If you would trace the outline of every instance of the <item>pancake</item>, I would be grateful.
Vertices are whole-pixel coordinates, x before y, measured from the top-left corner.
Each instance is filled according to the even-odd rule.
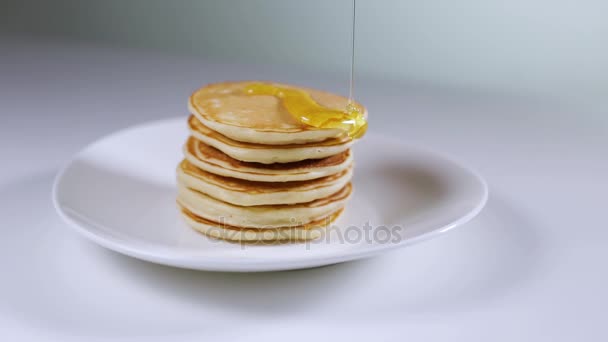
[[[343,135],[343,131],[336,129],[318,129],[302,125],[284,108],[279,98],[267,95],[250,95],[245,93],[245,87],[258,81],[242,81],[211,84],[197,90],[189,98],[189,111],[206,126],[233,140],[252,143],[276,145],[318,142]],[[347,98],[327,92],[277,83],[266,82],[276,86],[300,89],[309,93],[315,102],[325,107],[338,109],[345,108],[349,102]]]
[[[281,204],[292,204],[309,202],[326,197],[341,190],[352,179],[352,167],[339,173],[325,177],[307,181],[283,182],[278,183],[249,181],[215,175],[197,168],[185,159],[177,168],[177,181],[181,185],[208,195],[225,202],[242,206],[247,206]]]
[[[208,220],[195,215],[186,209],[178,205],[182,216],[186,223],[194,229],[208,236],[219,239],[231,241],[252,243],[268,241],[277,242],[291,242],[304,241],[314,239],[321,237],[324,231],[341,214],[342,208],[326,217],[309,223],[304,225],[283,227],[275,229],[261,229],[236,227]]]
[[[259,182],[281,182],[309,180],[329,176],[343,171],[353,165],[352,153],[350,149],[335,155],[320,159],[312,159],[288,163],[263,164],[239,161],[225,154],[212,146],[207,145],[196,139],[190,137],[184,146],[183,150],[185,157],[190,163],[203,170],[218,175]]]
[[[192,136],[198,140],[219,150],[233,158],[241,161],[262,163],[263,164],[294,162],[309,159],[320,159],[341,153],[349,149],[353,142],[346,134],[336,138],[330,138],[323,141],[306,144],[300,144],[270,145],[240,142],[231,139],[219,133],[212,130],[203,124],[194,116],[190,116],[188,123]]]
[[[285,205],[239,206],[224,202],[202,193],[178,184],[177,203],[194,214],[205,219],[216,222],[221,221],[230,226],[268,229],[279,228],[296,224],[306,224],[327,216],[344,207],[352,192],[352,187],[349,182],[345,187],[330,196],[305,203]]]

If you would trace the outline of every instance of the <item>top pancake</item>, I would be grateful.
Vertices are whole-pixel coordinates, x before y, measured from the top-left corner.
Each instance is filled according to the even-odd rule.
[[[343,131],[336,129],[319,129],[300,124],[284,107],[280,99],[274,96],[264,95],[250,95],[245,93],[245,87],[259,81],[240,81],[211,84],[199,89],[192,94],[189,100],[189,108],[192,114],[206,126],[234,140],[262,144],[278,145],[287,144],[297,144],[322,141],[331,138],[343,135]],[[273,85],[298,89],[308,92],[317,103],[325,107],[338,109],[345,108],[349,102],[347,98],[323,91],[276,83],[268,82]]]

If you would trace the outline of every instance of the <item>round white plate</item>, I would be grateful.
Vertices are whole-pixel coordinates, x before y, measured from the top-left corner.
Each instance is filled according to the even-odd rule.
[[[182,156],[181,148],[187,137],[186,118],[182,117],[145,124],[124,130],[101,139],[81,151],[57,176],[53,192],[54,204],[59,215],[81,234],[104,247],[137,258],[157,263],[186,268],[220,271],[271,271],[315,267],[368,257],[394,248],[406,246],[438,235],[472,219],[484,206],[488,193],[486,184],[477,173],[442,156],[389,139],[369,134],[354,147],[356,164],[353,195],[345,211],[321,239],[305,243],[262,245],[243,245],[212,239],[194,231],[184,224],[178,214],[175,202],[175,169]]]

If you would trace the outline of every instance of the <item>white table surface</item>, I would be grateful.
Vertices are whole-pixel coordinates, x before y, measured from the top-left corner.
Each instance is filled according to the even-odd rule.
[[[440,341],[608,341],[608,223],[608,119],[584,106],[565,105],[538,99],[361,80],[356,92],[370,110],[371,131],[392,135],[448,153],[478,169],[489,182],[491,193],[487,207],[476,220],[437,239],[368,260],[310,270],[263,274],[235,274],[196,272],[155,265],[110,252],[74,234],[54,213],[50,199],[51,182],[59,167],[84,145],[119,128],[150,120],[186,114],[186,98],[192,90],[205,83],[227,79],[265,78],[312,85],[339,91],[346,87],[327,76],[293,70],[211,64],[198,59],[79,44],[40,42],[3,37],[0,41],[0,334],[2,341],[104,341],[192,341],[249,338],[260,341],[321,339]]]

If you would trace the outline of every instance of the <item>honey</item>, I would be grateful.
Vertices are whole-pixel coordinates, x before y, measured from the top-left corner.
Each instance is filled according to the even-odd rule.
[[[338,109],[325,107],[317,103],[307,92],[303,90],[272,85],[273,84],[259,82],[250,84],[245,88],[245,92],[250,95],[265,95],[274,96],[282,100],[282,104],[289,113],[301,124],[321,129],[339,129],[345,131],[351,138],[356,139],[361,138],[365,133],[367,129],[367,122],[363,112],[356,104],[350,101],[346,108],[342,110]]]
[[[252,95],[265,95],[274,96],[282,100],[282,104],[289,113],[301,124],[321,129],[340,129],[347,133],[351,138],[356,139],[361,138],[365,133],[367,129],[367,122],[362,109],[354,103],[353,98],[355,55],[356,2],[356,0],[352,0],[352,7],[351,56],[350,65],[350,80],[349,99],[346,108],[342,109],[324,107],[315,101],[310,94],[303,90],[279,86],[267,83],[259,82],[248,85],[245,89],[245,93]]]

